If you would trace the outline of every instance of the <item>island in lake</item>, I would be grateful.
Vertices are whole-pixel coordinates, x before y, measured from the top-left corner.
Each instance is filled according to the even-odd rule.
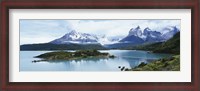
[[[71,52],[62,51],[52,52],[48,52],[34,57],[36,58],[40,58],[43,60],[34,60],[33,62],[45,61],[64,60],[71,60],[84,58],[95,57],[110,58],[115,58],[115,56],[113,55],[108,54],[110,53],[102,53],[96,50],[77,50],[79,51]]]

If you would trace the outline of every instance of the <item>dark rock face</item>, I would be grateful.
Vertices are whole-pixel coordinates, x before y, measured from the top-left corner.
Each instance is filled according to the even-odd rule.
[[[121,40],[119,41],[122,42],[128,43],[126,42],[137,44],[147,43],[160,42],[165,41],[171,38],[178,32],[180,31],[178,30],[180,29],[176,28],[176,26],[172,26],[164,28],[162,31],[164,31],[164,33],[162,33],[158,31],[154,31],[152,30],[148,27],[146,27],[143,31],[142,33],[142,31],[140,27],[140,26],[135,27],[137,28],[131,28],[129,32],[128,36],[127,36]]]
[[[129,35],[131,36],[128,36],[121,40],[120,42],[131,43],[135,44],[139,44],[144,43],[144,40],[134,35]]]

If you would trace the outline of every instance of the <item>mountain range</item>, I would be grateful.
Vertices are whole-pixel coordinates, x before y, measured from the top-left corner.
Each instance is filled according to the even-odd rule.
[[[66,34],[60,38],[54,40],[49,43],[56,44],[66,44],[73,43],[90,44],[102,44],[102,45],[106,44],[110,44],[118,42],[123,43],[132,43],[139,44],[149,42],[156,42],[165,41],[173,37],[173,35],[180,31],[179,30],[176,26],[172,26],[164,28],[162,33],[157,31],[154,31],[149,28],[148,27],[143,30],[143,33],[139,25],[135,28],[131,28],[128,35],[124,38],[120,40],[108,39],[105,35],[101,36],[92,34],[85,33],[81,33],[74,30]]]
[[[113,39],[107,38],[104,34],[103,36],[86,33],[76,32],[78,31],[72,30],[71,32],[67,33],[61,37],[57,39],[51,41],[47,43],[39,44],[31,44],[21,45],[20,48],[22,50],[27,49],[25,50],[38,49],[34,46],[38,46],[43,45],[41,46],[53,45],[55,48],[52,47],[51,49],[57,49],[56,46],[60,45],[64,46],[64,45],[68,45],[67,50],[68,49],[70,49],[69,47],[72,47],[74,46],[69,46],[70,45],[79,45],[78,50],[80,46],[92,45],[92,47],[97,46],[99,47],[96,49],[113,48],[119,48],[124,47],[128,45],[133,45],[131,46],[138,45],[139,45],[147,43],[163,42],[168,40],[173,37],[176,33],[180,31],[176,26],[170,26],[166,27],[161,30],[162,32],[157,31],[159,30],[153,30],[148,27],[146,27],[143,31],[140,27],[140,26],[135,27],[137,28],[131,28],[128,33],[128,35],[122,38],[111,38]],[[50,49],[44,47],[44,51],[46,49]],[[66,49],[65,47],[63,48]],[[32,48],[33,47],[35,48]]]
[[[177,32],[173,37],[168,40],[164,42],[159,42],[147,44],[136,46],[130,46],[123,49],[136,50],[143,50],[150,51],[156,53],[165,53],[176,54],[180,54],[180,32]]]
[[[104,34],[103,36],[91,34],[78,32],[74,30],[72,30],[72,31],[66,34],[60,38],[54,40],[48,43],[57,44],[68,44],[72,43],[77,44],[100,44],[102,45],[111,43],[115,41],[119,41],[115,39],[109,40]]]
[[[163,31],[162,33],[157,31],[154,31],[147,27],[143,30],[143,33],[142,31],[140,27],[141,26],[138,26],[135,28],[130,29],[128,36],[127,36],[121,40],[119,41],[122,42],[126,42],[139,44],[143,43],[152,42],[158,42],[165,41],[171,38],[178,32],[179,32],[179,29],[174,26],[167,27],[162,30]]]

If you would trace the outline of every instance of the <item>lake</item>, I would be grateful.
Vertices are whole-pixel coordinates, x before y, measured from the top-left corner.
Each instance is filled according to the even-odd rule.
[[[139,65],[142,62],[148,63],[154,60],[166,57],[169,57],[173,55],[169,54],[153,53],[146,52],[148,51],[132,50],[100,50],[100,52],[107,52],[112,55],[114,55],[117,57],[115,58],[87,58],[76,60],[72,60],[68,61],[64,60],[59,60],[47,62],[48,61],[36,62],[31,62],[34,60],[39,60],[39,58],[35,58],[33,57],[47,52],[52,52],[50,51],[20,51],[20,71],[121,71],[119,67],[119,66],[127,68],[132,68]]]

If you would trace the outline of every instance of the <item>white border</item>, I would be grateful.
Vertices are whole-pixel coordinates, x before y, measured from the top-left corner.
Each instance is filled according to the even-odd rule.
[[[191,82],[191,9],[10,9],[9,12],[9,50],[9,81],[12,82]],[[19,72],[19,19],[181,19],[181,71],[161,71],[163,72],[155,71],[150,72],[146,71],[120,72],[64,72],[60,71],[56,72],[47,72],[43,71],[37,72]]]

